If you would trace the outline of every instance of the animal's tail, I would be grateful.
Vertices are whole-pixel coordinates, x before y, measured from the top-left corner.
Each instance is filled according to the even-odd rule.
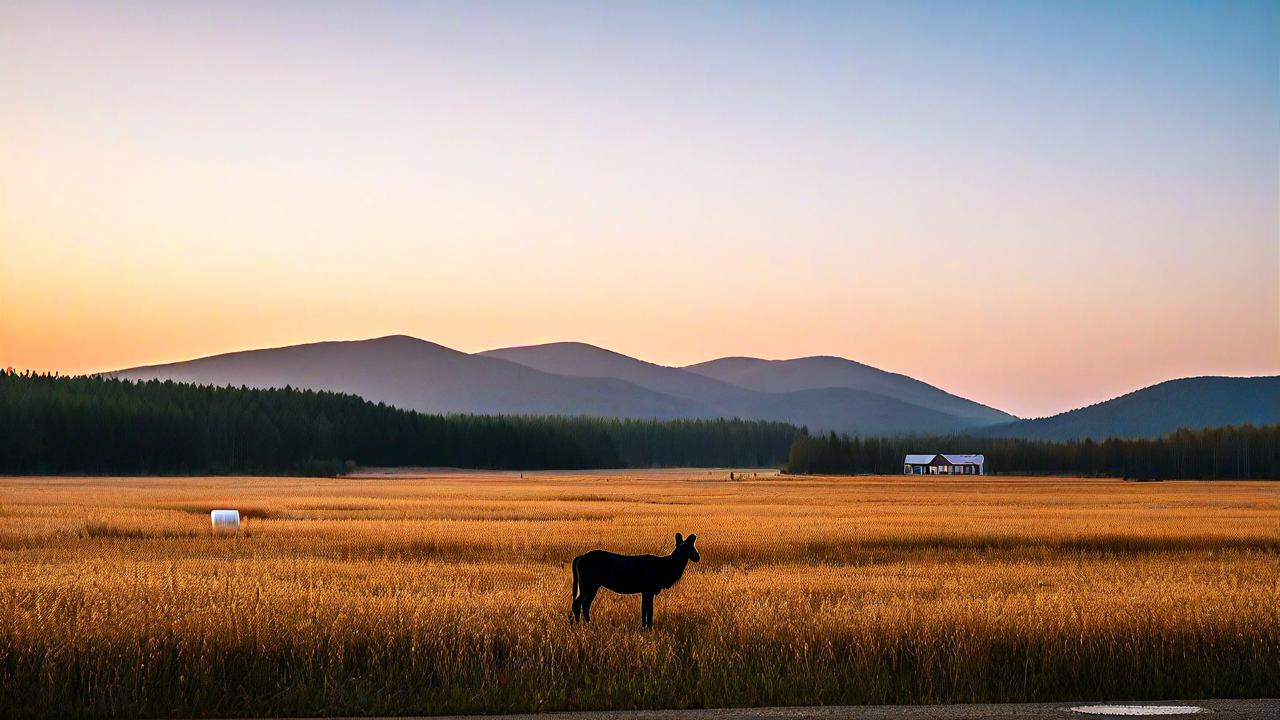
[[[574,600],[576,601],[580,593],[579,566],[578,568],[580,558],[575,557],[572,563],[572,570],[573,582],[572,595]]]

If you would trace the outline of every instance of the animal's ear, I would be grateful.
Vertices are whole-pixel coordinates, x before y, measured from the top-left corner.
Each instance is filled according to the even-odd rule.
[[[688,544],[692,544],[695,542],[696,538],[696,534],[690,534],[687,539]]]
[[[675,541],[678,546],[684,542],[682,535],[682,534],[677,532],[675,535]]]

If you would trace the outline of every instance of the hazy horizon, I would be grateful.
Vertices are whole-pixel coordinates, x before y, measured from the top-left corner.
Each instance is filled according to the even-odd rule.
[[[347,338],[326,338],[279,346],[268,346],[231,349],[206,356],[163,360],[127,367],[101,368],[84,374],[108,373],[151,366],[161,366],[221,355],[331,342],[345,343],[350,342],[363,342],[398,337],[406,337],[443,346],[451,350],[477,355],[493,351],[549,344],[578,344],[590,346],[609,352],[619,353],[641,361],[654,362],[646,358],[619,351],[615,349],[577,340],[562,340],[532,345],[513,345],[497,346],[475,350],[464,350],[426,338],[415,337],[402,332],[371,337]],[[812,357],[842,357],[826,353],[808,356],[762,357],[729,354],[678,365],[654,364],[681,369],[713,360],[740,357],[772,361],[784,361]],[[1085,407],[1112,399],[1149,386],[1130,388],[1115,394],[1096,398],[1074,406],[1064,408],[1040,415],[1017,415],[1021,419],[1035,419]],[[981,398],[967,397],[966,399],[1003,411],[1008,411]],[[1173,380],[1186,379],[1197,376],[1179,376],[1153,381],[1150,386]],[[931,382],[926,378],[916,378],[953,394],[952,390]],[[1270,377],[1273,375],[1229,376],[1230,377]],[[898,372],[892,368],[877,368],[891,372]],[[857,358],[843,358],[857,362]],[[30,368],[18,368],[25,371]]]
[[[773,359],[831,354],[907,375],[1022,417],[1050,415],[1180,376],[1280,374],[1280,5],[1273,3],[766,3],[298,4],[283,2],[203,5],[0,3],[0,365],[72,373],[104,371],[264,347],[404,333],[467,352],[559,341],[583,341],[658,364],[682,366],[732,354]]]

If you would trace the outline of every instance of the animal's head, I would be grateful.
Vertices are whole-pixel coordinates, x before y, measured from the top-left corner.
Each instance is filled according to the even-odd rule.
[[[695,546],[696,534],[691,534],[685,539],[680,533],[676,533],[675,538],[675,548],[674,552],[677,554],[683,554],[694,562],[698,562],[700,557]]]

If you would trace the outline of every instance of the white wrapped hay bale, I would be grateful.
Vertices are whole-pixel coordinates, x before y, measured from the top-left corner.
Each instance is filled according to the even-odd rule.
[[[210,512],[212,526],[215,531],[222,530],[237,531],[240,526],[240,514],[238,510],[216,509]]]

